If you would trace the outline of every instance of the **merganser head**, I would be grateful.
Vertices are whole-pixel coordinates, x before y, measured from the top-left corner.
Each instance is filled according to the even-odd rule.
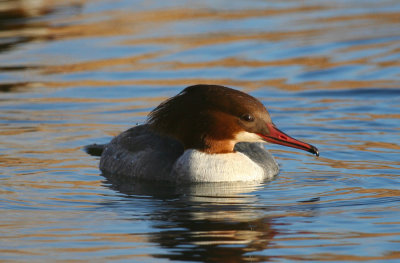
[[[319,155],[318,149],[311,145],[293,138],[280,131],[272,122],[267,110],[261,102],[255,98],[245,93],[225,87],[216,85],[205,85],[201,84],[188,87],[177,95],[163,102],[151,112],[148,119],[148,123],[153,130],[159,133],[173,137],[182,142],[185,149],[195,149],[209,153],[224,153],[233,152],[234,147],[237,142],[268,142],[283,145],[300,149]]]

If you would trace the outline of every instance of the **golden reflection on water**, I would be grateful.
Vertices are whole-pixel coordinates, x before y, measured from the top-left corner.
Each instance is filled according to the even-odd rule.
[[[397,23],[398,12],[368,13],[306,19],[303,23],[309,25],[322,23],[332,27],[322,27],[317,29],[287,30],[274,32],[262,30],[254,32],[214,33],[200,33],[166,36],[146,36],[146,33],[159,24],[167,28],[184,21],[219,21],[223,20],[236,21],[252,18],[275,18],[283,15],[310,14],[336,9],[336,5],[316,5],[304,3],[294,7],[261,10],[249,8],[242,10],[219,11],[211,9],[190,9],[178,7],[146,11],[113,10],[98,14],[77,13],[77,17],[61,18],[55,24],[48,21],[35,24],[35,32],[20,30],[4,30],[0,32],[5,37],[24,36],[53,41],[60,41],[68,39],[121,36],[128,36],[133,39],[124,40],[115,44],[124,46],[153,45],[172,45],[173,49],[161,51],[152,51],[133,56],[113,57],[102,59],[93,59],[77,62],[67,57],[55,60],[53,56],[42,56],[47,65],[38,67],[40,74],[65,74],[97,70],[118,71],[132,71],[154,69],[182,70],[212,68],[234,68],[243,67],[254,68],[299,66],[307,70],[318,69],[332,69],[345,66],[367,65],[384,68],[391,68],[399,64],[397,59],[383,61],[378,59],[398,52],[397,40],[389,40],[382,43],[365,43],[339,49],[340,57],[333,57],[329,54],[313,56],[298,56],[281,59],[259,60],[245,58],[238,56],[231,56],[204,61],[178,61],[174,60],[158,61],[156,59],[178,52],[209,46],[250,41],[265,43],[305,39],[310,40],[309,46],[330,41],[338,36],[351,40],[351,36],[344,35],[342,31],[351,31],[361,27],[377,24],[381,27],[388,25],[387,35],[391,33],[390,29]],[[100,81],[94,79],[88,80],[55,82],[51,81],[37,82],[45,87],[107,86],[118,85],[150,85],[185,86],[195,83],[211,83],[228,85],[251,90],[263,88],[267,86],[284,90],[295,91],[317,89],[351,89],[373,87],[397,87],[399,82],[391,80],[344,80],[322,81],[305,81],[298,83],[289,83],[286,79],[269,77],[268,79],[247,81],[234,78],[224,78],[220,79],[206,78],[148,79]],[[356,58],[346,58],[349,52],[378,48],[386,49],[382,53]],[[338,23],[348,20],[364,22],[347,28]],[[41,4],[50,10],[61,5],[50,2],[51,4]],[[96,16],[101,16],[102,19],[90,22]],[[84,1],[70,5],[83,5]],[[364,36],[360,35],[355,40]],[[80,23],[76,23],[77,18]]]
[[[268,87],[276,88],[281,90],[294,91],[314,90],[322,88],[327,90],[354,89],[373,87],[378,86],[382,88],[394,88],[398,86],[397,82],[392,80],[358,81],[332,81],[327,83],[322,81],[312,81],[293,84],[287,83],[285,79],[279,79],[256,81],[255,80],[249,81],[229,79],[194,78],[182,78],[180,79],[163,79],[127,80],[105,81],[86,80],[78,81],[50,82],[44,82],[39,84],[43,87],[52,88],[62,87],[66,88],[87,86],[91,87],[118,86],[175,86],[184,87],[192,85],[192,83],[211,83],[215,85],[221,85],[233,87],[239,87],[248,92]]]

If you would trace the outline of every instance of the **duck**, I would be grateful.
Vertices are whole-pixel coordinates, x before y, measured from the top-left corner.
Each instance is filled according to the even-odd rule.
[[[111,174],[133,179],[144,180],[152,182],[173,182],[200,183],[264,181],[275,177],[279,172],[279,166],[270,152],[262,144],[271,143],[291,147],[306,151],[319,156],[319,151],[315,146],[293,138],[280,130],[274,125],[266,108],[259,100],[244,92],[223,86],[217,85],[200,84],[186,87],[178,94],[164,101],[149,113],[147,121],[143,124],[132,127],[113,138],[108,144],[94,144],[86,146],[86,151],[91,154],[100,156],[99,168],[104,173]]]

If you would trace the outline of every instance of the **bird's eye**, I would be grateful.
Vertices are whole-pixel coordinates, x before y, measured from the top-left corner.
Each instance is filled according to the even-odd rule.
[[[254,116],[249,114],[245,114],[241,116],[241,119],[245,121],[250,122],[254,121]]]

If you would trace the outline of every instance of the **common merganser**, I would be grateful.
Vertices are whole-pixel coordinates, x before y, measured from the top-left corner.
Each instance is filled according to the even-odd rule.
[[[190,182],[224,182],[247,181],[260,181],[272,178],[279,173],[279,168],[273,156],[265,149],[261,143],[275,143],[304,150],[319,156],[318,148],[293,138],[280,131],[272,122],[267,110],[259,100],[243,92],[222,86],[201,84],[188,87],[177,95],[163,102],[150,113],[146,124],[136,126],[123,132],[104,145],[90,145],[86,147],[87,152],[101,154],[100,167],[102,172],[133,178],[155,181]]]

